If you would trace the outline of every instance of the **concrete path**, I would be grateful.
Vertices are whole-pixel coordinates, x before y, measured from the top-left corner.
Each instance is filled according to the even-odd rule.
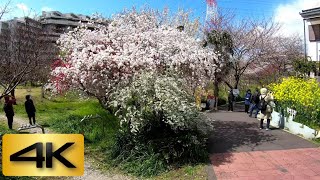
[[[320,180],[320,149],[314,144],[308,141],[279,129],[274,128],[270,131],[262,130],[259,129],[259,123],[256,118],[251,118],[245,113],[238,110],[237,112],[230,112],[222,111],[205,114],[214,121],[214,131],[209,140],[209,151],[211,154],[210,158],[213,172],[208,174],[212,174],[209,179],[257,179],[261,180],[266,179],[271,179],[275,180],[280,179],[316,179]]]

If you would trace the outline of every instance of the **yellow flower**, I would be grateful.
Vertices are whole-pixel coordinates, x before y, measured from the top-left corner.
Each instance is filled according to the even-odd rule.
[[[293,102],[292,106],[299,106],[308,108],[319,112],[320,100],[320,84],[314,79],[305,80],[300,78],[290,77],[286,78],[283,78],[281,83],[274,83],[269,85],[269,88],[274,92],[274,96],[275,98],[278,102],[282,102],[286,101]]]

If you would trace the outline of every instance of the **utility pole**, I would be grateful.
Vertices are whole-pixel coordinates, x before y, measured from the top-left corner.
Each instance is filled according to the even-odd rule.
[[[211,22],[214,21],[214,23],[217,19],[216,20],[217,16],[217,4],[216,0],[206,0],[207,7],[206,14],[205,23],[207,23],[211,21]]]

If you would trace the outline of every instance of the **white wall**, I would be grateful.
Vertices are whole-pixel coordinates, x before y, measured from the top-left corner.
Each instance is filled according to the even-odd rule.
[[[294,119],[296,112],[292,113],[293,111],[294,110],[287,109],[290,115],[287,117],[282,116],[281,114],[275,111],[273,111],[272,115],[272,119],[270,123],[271,126],[278,128],[283,128],[293,134],[295,134],[303,137],[304,138],[309,139],[320,138],[320,132],[317,130],[311,128],[300,123],[294,121]]]
[[[305,26],[306,40],[307,52],[307,56],[310,56],[312,61],[319,61],[320,49],[320,44],[319,40],[318,42],[310,42],[309,39],[309,31],[308,27],[309,25],[320,24],[320,20],[312,20],[314,21],[310,21],[306,22]]]
[[[310,56],[312,61],[319,61],[319,54],[320,46],[320,42],[311,42],[307,40],[307,55]]]

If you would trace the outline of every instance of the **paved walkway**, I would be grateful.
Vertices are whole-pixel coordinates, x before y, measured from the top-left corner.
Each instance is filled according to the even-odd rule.
[[[214,126],[215,130],[209,140],[209,151],[211,154],[212,173],[209,173],[209,179],[250,179],[259,180],[270,179],[274,180],[281,179],[303,180],[308,179],[316,179],[320,180],[320,149],[314,144],[308,141],[279,129],[273,129],[269,131],[259,129],[259,122],[254,118],[250,118],[243,112],[227,112],[221,111],[214,113],[207,113],[207,116],[214,121]]]

